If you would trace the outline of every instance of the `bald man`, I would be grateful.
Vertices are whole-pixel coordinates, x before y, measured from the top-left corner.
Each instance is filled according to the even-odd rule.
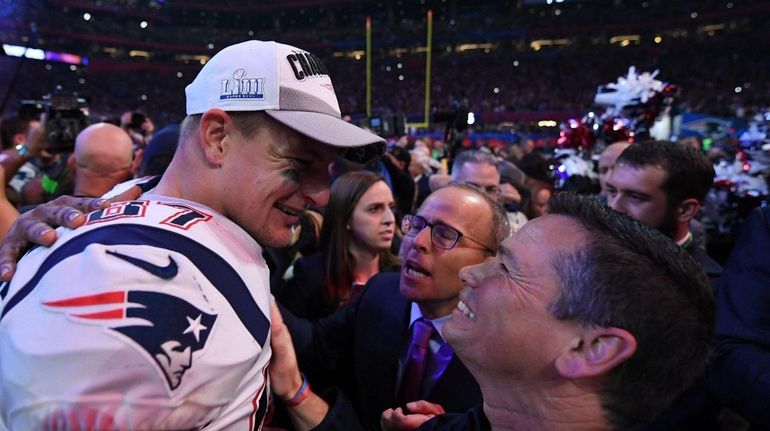
[[[631,143],[624,141],[618,141],[607,146],[600,156],[598,163],[599,179],[601,190],[601,195],[606,196],[606,182],[610,175],[615,162],[619,156]]]
[[[70,167],[75,173],[75,183],[74,196],[100,197],[119,183],[131,178],[133,165],[133,145],[130,136],[120,127],[107,123],[98,123],[88,127],[79,133],[77,137],[74,152],[70,159]]]

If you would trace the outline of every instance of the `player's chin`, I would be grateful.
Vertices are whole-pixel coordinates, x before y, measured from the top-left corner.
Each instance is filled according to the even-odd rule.
[[[292,226],[281,223],[276,223],[268,227],[268,229],[263,229],[253,236],[262,247],[283,248],[292,245],[294,236],[293,237]]]

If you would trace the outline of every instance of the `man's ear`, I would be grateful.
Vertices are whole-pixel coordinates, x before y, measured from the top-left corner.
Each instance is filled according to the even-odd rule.
[[[558,373],[564,378],[573,379],[598,376],[606,373],[628,359],[635,353],[637,345],[635,337],[626,330],[612,327],[599,327],[585,330],[575,338],[570,346],[556,358],[555,365]]]
[[[223,162],[227,139],[234,126],[231,118],[227,113],[219,109],[211,109],[202,116],[200,124],[200,145],[208,162],[212,165],[217,167],[221,166]]]
[[[688,222],[692,219],[697,215],[699,211],[701,206],[697,199],[693,198],[688,198],[681,202],[678,207],[676,212],[676,216],[678,221],[686,221]]]

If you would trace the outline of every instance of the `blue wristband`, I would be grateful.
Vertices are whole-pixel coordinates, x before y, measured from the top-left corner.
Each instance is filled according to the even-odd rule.
[[[298,391],[293,397],[289,399],[284,401],[287,406],[292,407],[296,406],[306,399],[309,393],[310,386],[307,378],[304,374],[300,372],[302,379],[302,384]]]

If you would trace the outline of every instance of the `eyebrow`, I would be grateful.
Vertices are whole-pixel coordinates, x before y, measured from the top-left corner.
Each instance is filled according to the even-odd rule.
[[[462,235],[466,234],[460,229],[450,224],[445,222],[444,220],[440,218],[436,219],[431,219],[423,215],[419,214],[418,215],[423,218],[429,223],[433,225],[440,224],[442,224],[449,227],[454,229],[461,233]]]
[[[516,255],[509,249],[501,245],[498,251],[498,255],[501,263],[507,270],[509,274],[511,274],[520,267],[519,261]]]

